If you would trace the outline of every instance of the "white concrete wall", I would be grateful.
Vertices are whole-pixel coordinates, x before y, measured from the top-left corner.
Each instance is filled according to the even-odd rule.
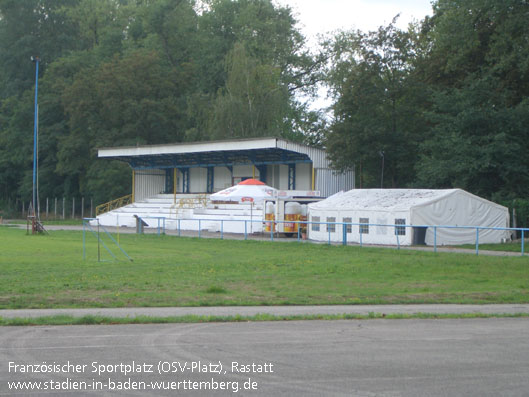
[[[230,170],[226,167],[214,167],[214,192],[216,192],[232,186],[232,175]]]
[[[207,168],[190,168],[189,178],[190,176],[189,185],[190,193],[203,193],[207,191]]]
[[[165,171],[157,169],[150,169],[148,170],[136,170],[134,174],[135,175],[134,194],[134,200],[139,201],[144,199],[155,195],[164,192],[165,186]]]
[[[295,190],[312,190],[312,168],[310,163],[300,163],[296,165],[296,183]]]

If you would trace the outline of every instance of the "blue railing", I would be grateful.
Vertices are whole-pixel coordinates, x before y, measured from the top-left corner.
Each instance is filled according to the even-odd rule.
[[[383,224],[373,223],[331,222],[327,222],[280,220],[245,220],[223,219],[168,219],[171,221],[176,221],[178,237],[182,234],[181,222],[197,222],[198,230],[198,237],[202,238],[202,226],[204,222],[213,222],[220,223],[220,238],[224,239],[224,223],[229,222],[244,223],[244,239],[248,240],[248,223],[254,223],[263,224],[263,230],[265,225],[274,225],[274,227],[270,227],[270,231],[262,233],[270,236],[270,240],[274,242],[274,235],[278,234],[276,224],[292,224],[293,222],[297,224],[297,240],[301,242],[301,231],[304,225],[307,230],[314,225],[325,225],[327,229],[328,239],[328,245],[333,243],[332,235],[341,227],[342,231],[342,236],[341,241],[333,240],[344,245],[348,245],[348,234],[347,230],[356,227],[382,227],[393,228],[395,231],[395,242],[399,250],[401,246],[401,235],[396,231],[409,228],[428,229],[433,229],[433,249],[436,253],[438,249],[438,230],[443,229],[470,229],[476,231],[475,238],[475,249],[476,255],[479,255],[480,231],[486,230],[490,230],[512,232],[520,232],[521,236],[521,256],[525,255],[525,236],[529,234],[529,228],[510,228],[474,226],[430,225]],[[167,217],[143,217],[139,220],[150,219],[157,219],[157,234],[159,235],[162,230],[165,234]],[[362,246],[366,243],[363,240],[363,233],[359,233],[359,245]]]

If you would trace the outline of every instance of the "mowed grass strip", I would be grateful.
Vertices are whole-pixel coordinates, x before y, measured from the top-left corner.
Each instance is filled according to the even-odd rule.
[[[82,232],[60,231],[44,235],[26,235],[24,230],[0,227],[0,309],[31,308],[238,305],[303,305],[336,304],[427,303],[529,303],[529,257],[493,257],[387,249],[333,246],[313,244],[203,239],[148,235],[120,235],[120,243],[135,261],[129,262],[106,236],[104,240],[118,257],[117,262],[101,247],[102,262],[97,262],[97,241],[91,233],[87,233],[87,260],[83,260]]]

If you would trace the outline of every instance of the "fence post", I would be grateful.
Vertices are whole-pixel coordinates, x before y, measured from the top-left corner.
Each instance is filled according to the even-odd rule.
[[[63,197],[62,210],[62,218],[64,221],[65,217],[65,197]]]
[[[48,219],[49,215],[49,199],[47,196],[46,201],[46,219]]]
[[[437,252],[437,226],[434,226],[434,252]]]
[[[480,228],[476,227],[476,255],[479,255],[479,229]]]
[[[180,238],[181,234],[181,219],[178,219],[178,235]]]
[[[526,230],[522,229],[521,232],[521,255],[524,256],[524,247],[525,249],[524,244],[524,231]]]
[[[345,247],[347,244],[347,233],[346,224],[344,223],[342,223],[342,237],[343,241],[342,242]]]
[[[198,238],[201,238],[201,219],[199,219],[198,222]]]
[[[361,247],[363,246],[362,241],[362,233],[363,235],[361,228],[360,230],[360,225],[359,227],[360,231],[359,229],[360,234],[359,232],[360,236],[360,247]]]
[[[223,238],[223,220],[221,220],[221,241]]]
[[[72,219],[76,218],[75,217],[75,197],[73,197],[72,200]]]
[[[245,240],[247,240],[247,220],[244,220],[245,231],[244,235],[245,233]]]
[[[84,217],[84,197],[83,195],[81,202],[81,219],[85,218]]]
[[[56,221],[57,217],[57,197],[55,197],[54,204],[55,204],[54,209],[54,218]]]
[[[24,219],[25,215],[25,203],[26,202],[22,201],[22,216]]]

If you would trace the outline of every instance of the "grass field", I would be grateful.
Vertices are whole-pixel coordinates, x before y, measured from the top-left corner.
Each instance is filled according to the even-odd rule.
[[[111,257],[102,249],[104,262],[97,262],[97,244],[93,235],[88,235],[88,260],[82,261],[82,233],[67,231],[52,232],[48,235],[26,235],[24,230],[0,226],[0,308],[34,308],[160,306],[328,304],[401,303],[529,303],[529,257],[492,257],[386,249],[318,245],[314,244],[202,239],[147,235],[120,235],[120,241],[133,260],[110,261]]]

